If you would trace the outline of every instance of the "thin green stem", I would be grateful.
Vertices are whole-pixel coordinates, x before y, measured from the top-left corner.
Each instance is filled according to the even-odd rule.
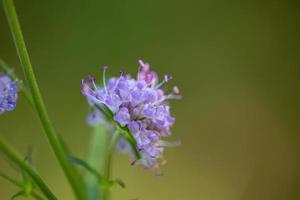
[[[23,189],[23,185],[20,181],[16,180],[13,178],[1,172],[0,173],[0,177],[1,177],[14,185],[20,188],[21,189]],[[34,190],[31,191],[31,196],[32,196],[37,200],[44,200],[43,196],[36,191]]]
[[[120,131],[118,128],[114,133],[111,139],[110,144],[108,148],[108,152],[106,162],[106,164],[104,176],[107,180],[111,180],[112,179],[113,157],[115,151],[115,147],[117,142],[121,135]],[[111,196],[110,193],[110,189],[105,189],[103,193],[103,200],[110,200]]]
[[[99,170],[100,174],[103,174],[104,170],[105,157],[107,150],[108,143],[110,135],[108,134],[106,129],[104,125],[99,125],[95,127],[94,128],[94,129],[91,136],[88,154],[87,157],[87,163],[92,167]],[[88,173],[85,176],[85,178],[86,186],[88,194],[88,199],[91,200],[99,199],[102,191],[99,190],[99,186],[97,178],[94,174]]]
[[[3,0],[3,3],[6,15],[11,31],[17,51],[21,64],[23,70],[31,93],[33,98],[33,101],[49,142],[54,152],[56,157],[64,172],[72,188],[74,193],[78,200],[85,200],[86,196],[81,182],[75,169],[68,161],[66,153],[63,148],[47,113],[47,111],[38,86],[33,70],[26,47],[18,19],[13,0]]]
[[[47,186],[42,179],[32,167],[26,163],[18,153],[11,147],[7,143],[4,139],[0,137],[0,151],[4,153],[7,157],[21,168],[28,173],[28,174],[35,182],[46,197],[51,200],[55,200],[57,199]]]

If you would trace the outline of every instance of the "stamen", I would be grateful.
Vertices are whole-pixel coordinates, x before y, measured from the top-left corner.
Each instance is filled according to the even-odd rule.
[[[164,78],[164,80],[157,85],[156,85],[155,89],[158,89],[159,88],[172,79],[172,76],[168,75],[165,75]]]
[[[91,75],[88,75],[88,79],[91,83],[92,82],[95,80],[95,77]]]
[[[173,77],[169,75],[165,75],[164,78],[165,82],[167,82],[173,78]]]
[[[165,99],[165,100],[169,99],[173,99],[180,100],[182,99],[182,96],[180,95],[175,94],[171,93],[172,94],[167,95]]]
[[[126,72],[122,70],[120,70],[119,73],[120,73],[120,77],[121,77],[126,75]]]
[[[162,98],[152,103],[153,105],[157,105],[165,101],[166,100],[173,99],[177,100],[181,100],[182,98],[182,96],[180,95],[170,94],[166,96],[165,96]]]
[[[175,94],[179,94],[180,92],[178,87],[176,86],[173,87],[173,91]]]
[[[81,80],[81,82],[82,88],[81,93],[83,96],[87,96],[90,89],[88,84],[83,81],[85,80]]]
[[[84,96],[91,96],[95,95],[95,93],[90,87],[88,84],[83,82],[83,87],[81,91],[81,94]]]
[[[98,90],[96,85],[95,82],[95,77],[94,77],[90,75],[88,77],[89,82],[90,82],[93,86],[95,90]]]
[[[105,90],[106,94],[108,94],[107,88],[106,85],[106,72],[108,68],[109,67],[105,66],[103,68],[103,74],[102,72],[103,79],[102,77],[103,82],[103,86]]]
[[[181,145],[181,141],[179,140],[178,140],[171,142],[160,140],[159,142],[158,140],[157,146],[164,147],[176,147]]]
[[[141,67],[145,66],[144,65],[143,59],[142,61],[141,59],[139,60],[138,61]]]
[[[140,65],[138,69],[137,76],[137,80],[140,80],[140,74],[141,72],[143,67]]]
[[[109,107],[105,102],[100,100],[94,96],[92,95],[90,95],[89,98],[90,98],[96,102],[99,103],[103,104],[108,107]]]
[[[116,82],[113,88],[113,91],[116,89],[119,83],[121,78],[125,75],[125,72],[121,70],[120,70],[119,74],[120,72],[120,76]]]
[[[144,63],[143,60],[139,60],[139,63],[142,68],[143,71],[149,71],[149,64],[148,63]]]
[[[84,83],[84,79],[82,79],[81,78],[80,83],[82,86],[86,83]]]

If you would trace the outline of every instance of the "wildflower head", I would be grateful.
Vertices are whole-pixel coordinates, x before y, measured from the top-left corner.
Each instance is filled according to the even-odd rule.
[[[160,163],[164,161],[163,156],[164,147],[169,144],[161,139],[171,135],[170,127],[175,123],[175,118],[170,115],[170,107],[167,100],[174,99],[180,99],[179,90],[177,86],[167,95],[162,87],[173,78],[166,74],[160,83],[156,72],[150,70],[150,65],[139,60],[140,65],[136,79],[121,71],[119,77],[113,77],[106,81],[105,73],[108,67],[103,68],[103,87],[99,87],[95,82],[95,79],[89,77],[87,81],[82,81],[82,93],[87,99],[90,105],[98,110],[102,111],[102,115],[96,115],[104,117],[107,122],[111,121],[118,124],[119,127],[129,130],[136,142],[135,148],[141,154],[141,158],[133,163],[140,163],[146,169],[158,168]],[[133,151],[128,150],[129,145],[127,145],[123,137],[117,144],[117,148],[129,153]],[[112,114],[111,118],[107,117],[107,112]]]
[[[9,76],[5,75],[0,75],[0,115],[6,112],[8,112],[14,110],[16,106],[16,102],[18,98],[18,93],[17,86],[16,82],[12,80]]]

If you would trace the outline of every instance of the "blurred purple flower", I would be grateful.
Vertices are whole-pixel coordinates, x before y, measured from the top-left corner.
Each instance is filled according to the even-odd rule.
[[[171,76],[165,75],[163,81],[159,83],[157,74],[150,70],[150,65],[139,60],[140,67],[138,72],[137,79],[134,79],[122,72],[118,78],[114,77],[110,78],[106,83],[105,74],[108,67],[104,67],[103,72],[103,87],[99,87],[97,86],[93,77],[89,77],[87,82],[82,81],[82,93],[87,99],[90,105],[100,108],[108,107],[114,116],[113,119],[122,127],[128,127],[128,128],[138,143],[136,148],[140,151],[142,158],[136,162],[138,162],[146,169],[159,168],[159,160],[164,161],[162,154],[166,143],[160,139],[163,137],[171,136],[170,127],[174,124],[175,118],[170,115],[170,108],[168,104],[168,100],[173,99],[181,99],[177,85],[174,87],[171,93],[166,95],[162,89],[165,84],[173,78]],[[117,149],[127,148],[130,146],[123,143],[127,142],[122,137],[117,145]],[[128,150],[123,150],[126,152],[132,152]],[[93,112],[91,116],[95,116]],[[89,122],[96,120],[88,120]],[[102,117],[104,115],[97,115]]]
[[[88,114],[87,118],[86,119],[87,123],[91,126],[97,126],[99,124],[104,124],[105,122],[103,114],[99,111],[95,109],[96,110],[94,110]]]
[[[5,75],[0,75],[0,115],[6,112],[8,112],[14,110],[16,106],[16,102],[18,98],[18,91],[16,82],[12,80],[9,76]]]

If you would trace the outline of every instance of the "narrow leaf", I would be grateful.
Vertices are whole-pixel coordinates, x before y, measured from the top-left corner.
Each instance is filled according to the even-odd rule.
[[[115,184],[119,184],[123,189],[125,186],[124,182],[120,180],[112,181],[106,179],[86,162],[85,161],[75,157],[71,156],[69,156],[69,160],[72,164],[81,166],[89,172],[93,174],[97,179],[100,186],[100,187],[105,188],[109,188]]]
[[[75,157],[71,156],[69,156],[69,161],[73,164],[78,165],[82,167],[88,171],[96,176],[100,185],[103,186],[109,185],[111,183],[107,180],[94,169],[87,163],[85,161]]]
[[[126,186],[124,182],[120,179],[116,179],[115,182],[118,184],[123,188],[127,187]]]

